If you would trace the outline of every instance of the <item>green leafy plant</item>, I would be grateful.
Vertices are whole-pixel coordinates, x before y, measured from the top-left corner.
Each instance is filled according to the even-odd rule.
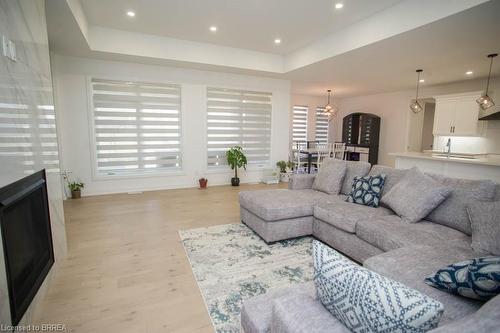
[[[72,191],[79,191],[85,187],[83,186],[85,186],[83,182],[76,181],[72,181],[70,176],[72,172],[67,170],[65,170],[61,173],[62,175],[64,180],[67,184],[67,185],[71,192]]]
[[[246,171],[247,160],[246,156],[244,154],[242,147],[238,146],[234,146],[226,152],[227,161],[230,167],[235,170],[235,178],[238,178],[237,172],[238,168],[239,168],[243,167]]]
[[[279,167],[281,173],[286,173],[288,168],[289,171],[290,170],[292,170],[294,166],[294,163],[290,161],[286,161],[282,160],[276,163],[277,167]]]
[[[286,173],[287,164],[288,163],[283,160],[276,162],[276,165],[280,170],[281,173]]]
[[[68,182],[68,188],[72,191],[79,191],[85,187],[84,183],[80,182]]]

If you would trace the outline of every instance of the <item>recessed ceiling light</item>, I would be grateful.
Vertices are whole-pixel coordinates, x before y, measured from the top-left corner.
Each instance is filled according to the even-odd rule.
[[[468,71],[464,74],[468,75],[472,75],[474,73],[472,71]]]
[[[424,79],[420,79],[419,81],[420,83],[424,83],[426,81]]]
[[[127,16],[131,17],[135,17],[135,15],[136,15],[134,11],[127,11]]]
[[[275,45],[276,44],[280,44],[281,43],[281,39],[278,38],[274,40]]]
[[[343,8],[344,4],[343,6],[343,3],[336,3],[335,6],[336,9],[339,9]]]
[[[216,26],[212,26],[208,29],[210,29],[210,31],[215,32],[217,31],[217,27]]]

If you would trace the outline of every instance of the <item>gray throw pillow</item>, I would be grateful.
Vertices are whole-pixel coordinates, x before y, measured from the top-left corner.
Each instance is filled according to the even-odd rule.
[[[341,255],[336,251],[317,241],[313,241],[314,282],[316,287],[318,298],[327,310],[353,332],[426,332],[437,327],[444,310],[443,305],[418,291],[367,269],[354,263]]]
[[[492,180],[472,180],[446,177],[441,175],[426,174],[443,185],[452,188],[452,192],[446,200],[428,215],[425,219],[432,222],[450,227],[463,232],[468,235],[472,234],[470,222],[466,209],[466,206],[475,202],[483,202],[492,201],[495,195],[496,185]]]
[[[467,208],[468,215],[471,223],[472,233],[472,241],[471,245],[474,251],[479,253],[490,254],[500,256],[500,202],[477,202],[469,205]]]
[[[406,222],[413,223],[420,221],[445,200],[451,192],[451,188],[443,185],[424,174],[416,167],[409,170],[405,178],[399,182],[388,192],[382,198],[382,202],[388,206]]]
[[[347,167],[346,162],[341,160],[328,158],[324,160],[317,175],[316,176],[313,184],[312,189],[323,192],[329,194],[339,194],[346,171]]]

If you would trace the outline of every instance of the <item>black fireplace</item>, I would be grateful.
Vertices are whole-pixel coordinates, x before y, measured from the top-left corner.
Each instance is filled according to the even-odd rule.
[[[12,324],[17,325],[27,309],[54,263],[54,257],[50,223],[45,171],[42,170],[0,189],[0,219],[7,278]]]

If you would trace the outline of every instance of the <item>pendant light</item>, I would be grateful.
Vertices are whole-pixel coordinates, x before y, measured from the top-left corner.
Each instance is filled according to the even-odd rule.
[[[494,101],[493,100],[488,94],[489,84],[491,75],[493,59],[499,54],[489,54],[487,57],[491,59],[490,62],[489,72],[487,82],[485,93],[485,94],[475,101],[480,105],[480,107],[484,110],[485,110],[495,105]]]
[[[423,109],[421,105],[419,104],[418,99],[419,88],[420,80],[420,75],[423,71],[422,69],[418,69],[416,70],[417,76],[416,97],[414,103],[413,101],[410,105],[410,108],[414,113],[418,113],[422,111]]]
[[[324,109],[323,113],[327,115],[329,119],[330,119],[336,116],[339,110],[335,105],[331,104],[330,97],[331,99],[331,89],[328,89],[327,91],[328,95],[328,99],[327,103],[324,107]]]

